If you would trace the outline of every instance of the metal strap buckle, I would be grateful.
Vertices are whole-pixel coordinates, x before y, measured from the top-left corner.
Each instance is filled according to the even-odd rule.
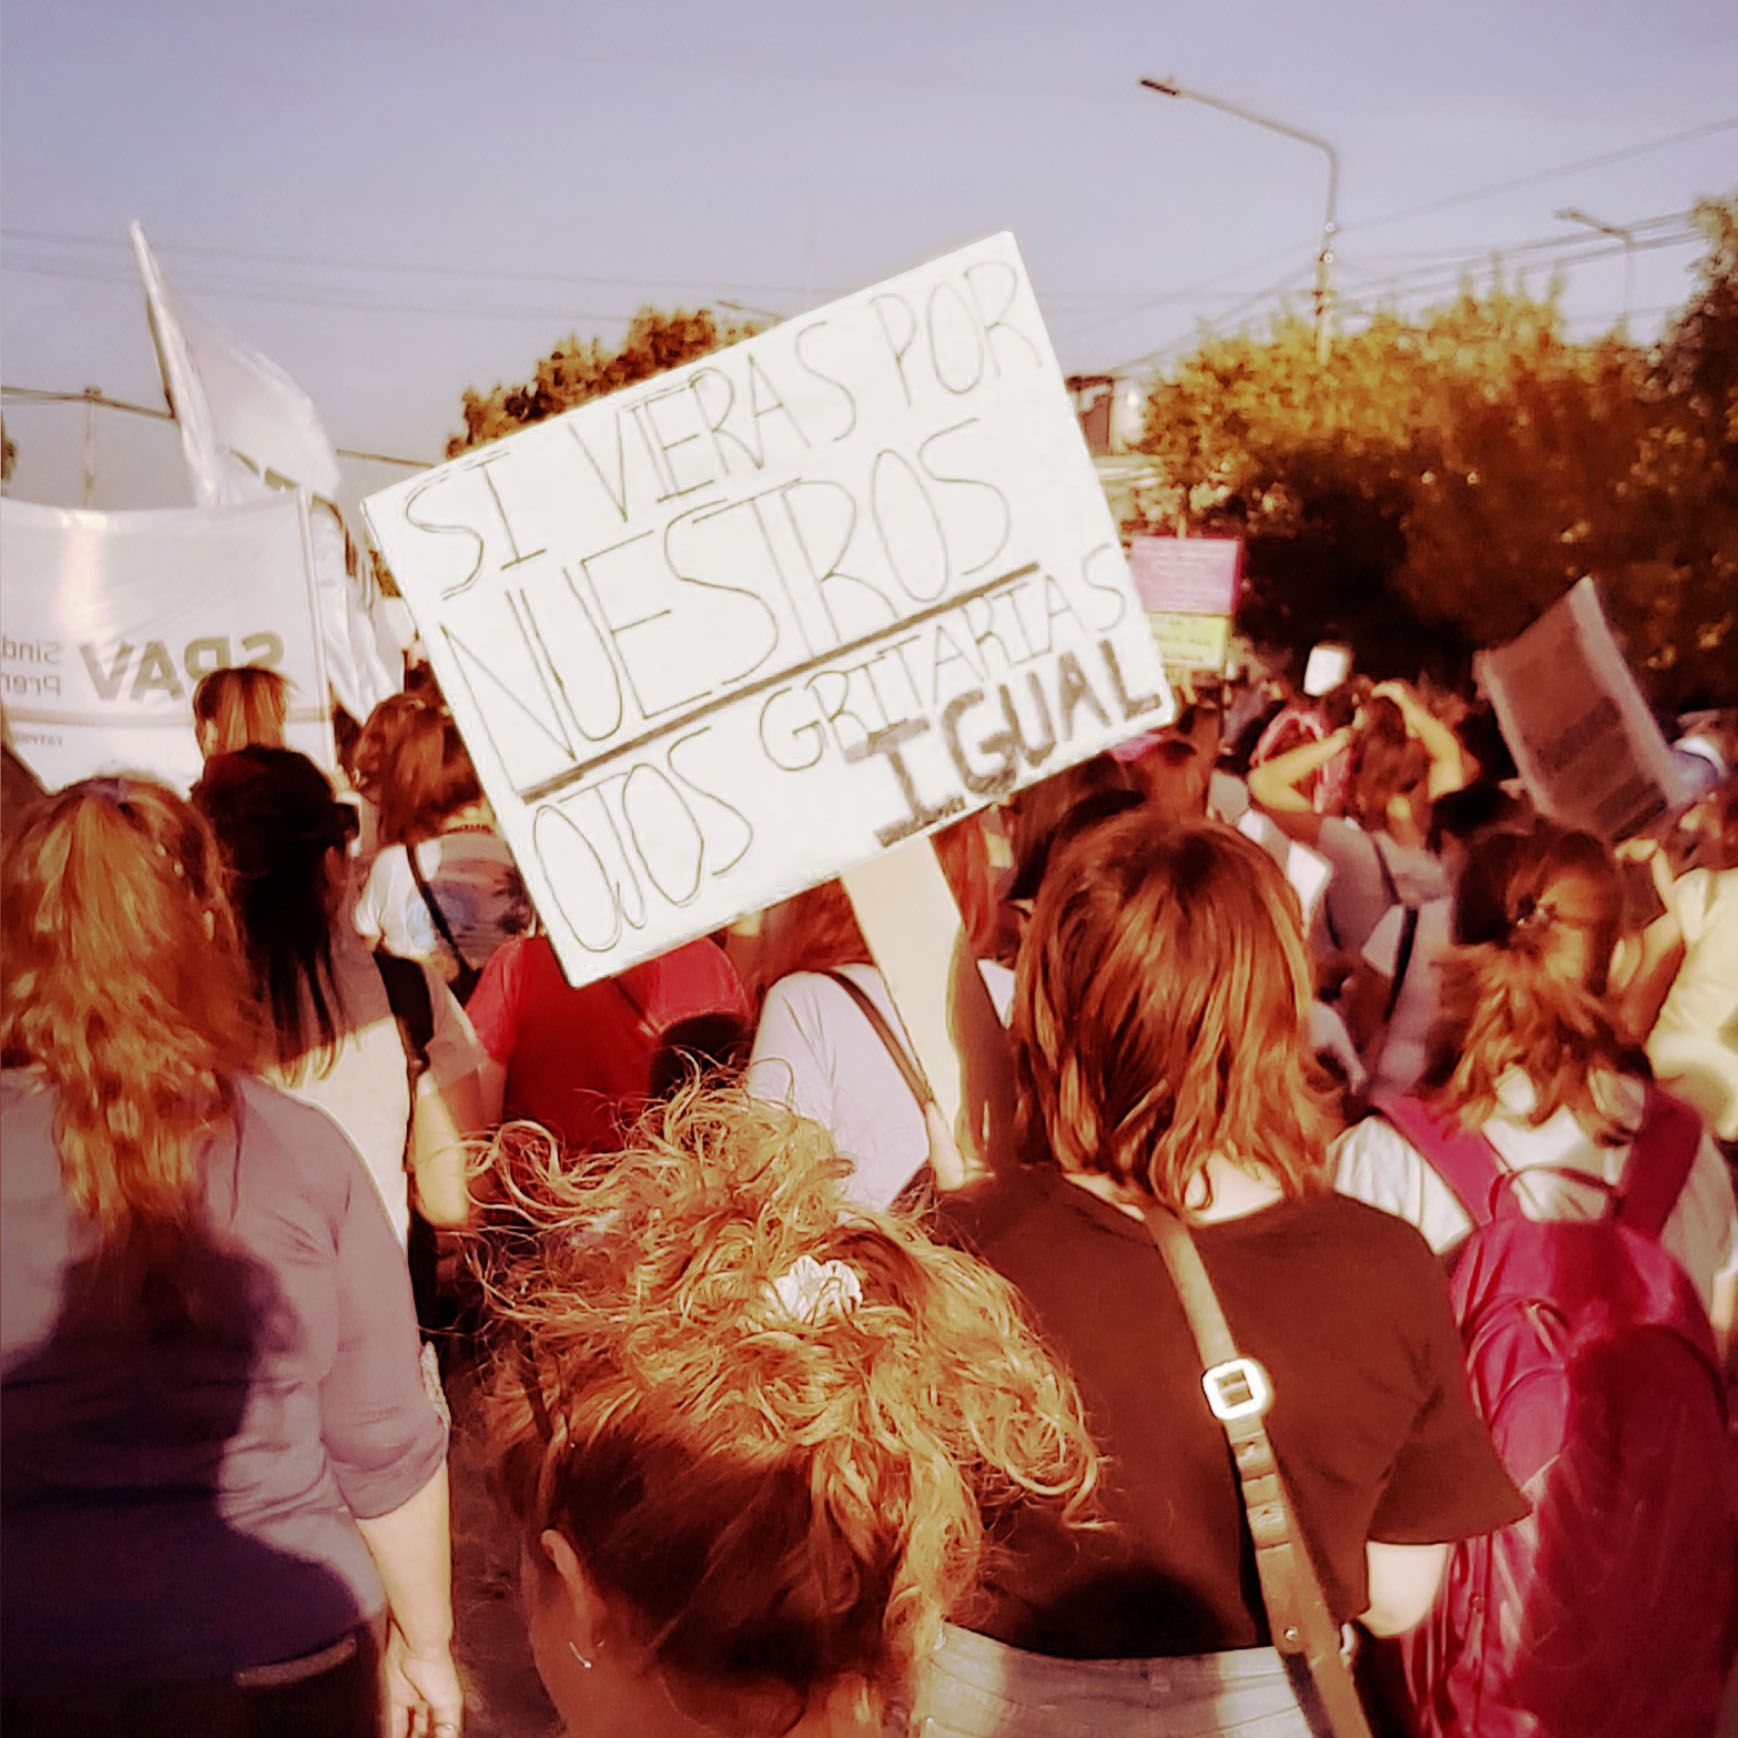
[[[1265,1416],[1272,1403],[1273,1393],[1268,1374],[1259,1362],[1246,1356],[1239,1356],[1205,1370],[1202,1385],[1210,1410],[1220,1421],[1229,1422],[1244,1418]]]

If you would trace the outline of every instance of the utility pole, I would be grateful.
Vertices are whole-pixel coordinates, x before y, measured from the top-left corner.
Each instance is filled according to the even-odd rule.
[[[1306,131],[1249,110],[1231,102],[1181,86],[1175,81],[1143,78],[1139,81],[1142,87],[1168,97],[1191,100],[1323,151],[1329,164],[1325,207],[1314,289],[1316,349],[1319,362],[1326,363],[1331,352],[1333,313],[1332,272],[1335,257],[1332,244],[1338,231],[1337,212],[1339,165],[1338,153],[1328,141]]]
[[[99,387],[87,385],[82,394],[85,404],[83,450],[82,506],[88,508],[94,505],[97,479],[97,411],[103,395]]]

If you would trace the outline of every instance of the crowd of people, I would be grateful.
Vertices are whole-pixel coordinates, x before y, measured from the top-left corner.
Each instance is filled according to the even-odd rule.
[[[518,1537],[530,1649],[563,1722],[584,1734],[1260,1735],[1710,1738],[1738,1655],[1738,1459],[1730,1426],[1738,1288],[1738,791],[1731,730],[1707,721],[1680,748],[1682,796],[1637,838],[1609,842],[1540,819],[1489,721],[1449,695],[1354,678],[1323,699],[1199,685],[1171,724],[942,831],[936,849],[1012,1058],[1016,1111],[1002,1151],[939,1152],[933,1094],[842,887],[832,882],[600,983],[567,984],[438,691],[424,676],[346,735],[339,781],[282,744],[288,694],[269,671],[212,674],[193,698],[204,771],[188,800],[141,776],[6,796],[1,1131],[4,1726],[11,1734],[459,1734],[466,1692],[454,1662],[443,1370],[480,1368],[495,1487]]]

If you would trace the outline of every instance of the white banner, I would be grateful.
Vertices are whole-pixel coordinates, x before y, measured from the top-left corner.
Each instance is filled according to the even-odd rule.
[[[404,597],[569,978],[582,983],[660,953],[1170,718],[1172,706],[1150,634],[1014,241],[1004,234],[787,323],[751,340],[488,446],[367,500],[363,513]]]
[[[1584,577],[1519,637],[1499,649],[1480,653],[1474,664],[1478,682],[1490,698],[1519,771],[1540,813],[1560,826],[1586,830],[1612,842],[1630,835],[1667,810],[1678,794],[1670,750],[1610,632],[1592,580]]]
[[[330,769],[333,749],[325,670],[310,586],[309,530],[303,496],[275,491],[259,501],[224,508],[107,513],[54,508],[11,499],[0,502],[0,563],[6,575],[0,602],[0,690],[13,748],[50,789],[105,771],[145,771],[186,792],[202,767],[193,729],[190,695],[200,676],[217,667],[253,663],[280,670],[292,683],[288,743]]]

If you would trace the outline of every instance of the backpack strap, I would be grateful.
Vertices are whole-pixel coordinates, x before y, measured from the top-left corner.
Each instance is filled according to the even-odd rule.
[[[842,988],[857,1006],[880,1039],[921,1109],[927,1110],[935,1102],[935,1095],[917,1060],[912,1057],[879,1008],[862,988],[842,971],[829,970],[821,974]]]
[[[1701,1119],[1691,1107],[1649,1083],[1642,1122],[1626,1160],[1621,1181],[1617,1216],[1621,1223],[1657,1239],[1682,1192],[1699,1151],[1702,1134]]]
[[[407,843],[404,848],[413,880],[435,926],[459,967],[461,974],[472,974],[474,970],[463,953],[452,929],[417,861],[417,845]]]
[[[1415,1148],[1454,1195],[1474,1225],[1481,1227],[1494,1221],[1493,1201],[1500,1181],[1510,1173],[1492,1145],[1481,1133],[1462,1130],[1453,1120],[1412,1096],[1379,1094],[1373,1100],[1374,1108]]]
[[[415,1082],[428,1070],[434,1031],[433,1001],[428,980],[420,964],[380,949],[373,954],[403,1046],[414,1097]]]

